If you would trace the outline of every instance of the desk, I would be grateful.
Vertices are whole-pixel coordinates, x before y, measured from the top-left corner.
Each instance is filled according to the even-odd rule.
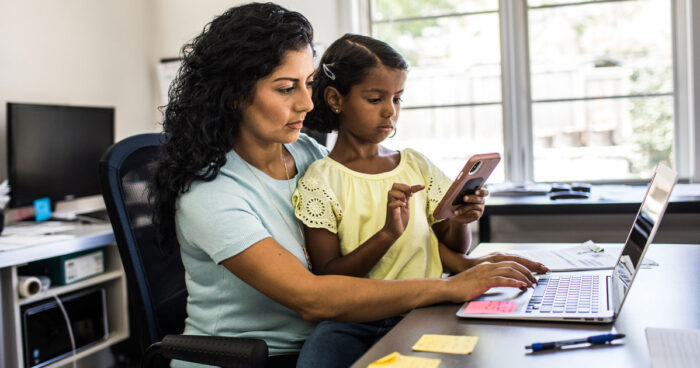
[[[548,215],[605,214],[636,214],[648,186],[606,185],[592,186],[590,199],[566,199],[550,200],[547,195],[527,196],[491,196],[487,199],[484,214],[479,220],[479,242],[491,242],[491,234],[490,217],[496,215]],[[677,184],[672,194],[666,213],[700,213],[700,184]]]
[[[114,243],[115,239],[110,224],[83,224],[75,222],[75,229],[61,234],[75,234],[75,238],[45,244],[41,244],[7,251],[0,252],[0,268],[18,265],[38,260],[80,251],[94,248]]]
[[[108,333],[106,339],[77,353],[75,359],[80,359],[129,337],[128,325],[126,285],[125,274],[121,263],[110,224],[84,224],[76,223],[74,229],[63,233],[75,235],[75,238],[30,246],[23,248],[0,252],[0,312],[2,319],[2,330],[0,334],[0,367],[24,367],[22,343],[20,307],[51,297],[51,294],[61,295],[96,285],[104,286],[106,290],[107,305]],[[105,246],[105,273],[62,286],[51,287],[48,292],[43,292],[28,298],[20,298],[17,292],[17,267],[34,261]],[[74,358],[69,356],[47,366],[47,368],[63,366],[70,363]]]
[[[440,368],[453,367],[637,367],[650,367],[650,361],[645,333],[645,327],[682,328],[700,328],[700,274],[697,270],[700,264],[700,244],[651,244],[646,256],[658,262],[659,266],[649,269],[641,269],[636,278],[619,316],[614,324],[588,324],[557,322],[493,321],[470,319],[459,319],[454,315],[461,305],[449,304],[420,308],[412,311],[392,330],[355,363],[352,367],[365,367],[370,363],[395,351],[407,355],[442,359]],[[459,355],[417,352],[411,352],[411,346],[425,333],[478,336],[479,340],[472,355]],[[536,342],[584,337],[595,334],[607,333],[613,329],[628,336],[611,345],[575,348],[565,351],[546,351],[528,354],[524,346]],[[510,244],[494,245],[482,244],[474,251],[497,248],[505,250],[520,246],[531,247],[535,245]]]

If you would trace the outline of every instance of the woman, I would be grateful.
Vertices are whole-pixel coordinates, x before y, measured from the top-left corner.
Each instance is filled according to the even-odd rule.
[[[267,342],[273,364],[282,363],[285,355],[295,355],[317,320],[370,321],[397,315],[417,307],[442,302],[461,302],[474,298],[493,286],[531,287],[535,280],[530,270],[539,270],[540,264],[509,256],[496,255],[451,278],[386,281],[332,275],[318,276],[311,273],[300,225],[292,213],[291,194],[297,180],[311,163],[327,154],[327,150],[300,132],[305,116],[313,107],[310,88],[313,75],[312,27],[302,15],[270,3],[255,3],[232,8],[208,24],[202,33],[183,49],[183,64],[170,92],[170,101],[165,112],[164,129],[167,139],[162,148],[153,191],[160,245],[172,247],[179,246],[185,268],[189,295],[185,333],[260,338]],[[482,209],[484,204],[471,204]]]

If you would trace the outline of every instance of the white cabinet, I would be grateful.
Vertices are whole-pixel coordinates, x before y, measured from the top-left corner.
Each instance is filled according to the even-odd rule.
[[[44,367],[59,367],[71,362],[75,359],[79,360],[129,337],[126,279],[112,232],[109,224],[86,225],[78,224],[74,230],[75,238],[59,242],[42,244],[16,250],[0,252],[0,294],[2,301],[0,312],[2,319],[2,334],[0,334],[0,367],[6,368],[25,367],[23,348],[22,325],[20,309],[24,306],[49,298],[54,294],[60,296],[91,287],[103,287],[106,292],[106,302],[108,333],[105,339],[82,350],[50,364]],[[97,248],[104,248],[105,272],[91,277],[62,286],[51,287],[46,291],[27,298],[21,298],[18,291],[18,268],[29,263],[66,254]]]

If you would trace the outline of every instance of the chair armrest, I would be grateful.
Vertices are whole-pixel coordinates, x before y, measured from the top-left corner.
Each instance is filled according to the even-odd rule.
[[[268,347],[264,340],[245,338],[214,336],[188,335],[166,335],[161,342],[153,343],[145,352],[142,363],[142,367],[147,367],[153,355],[157,353],[168,359],[173,359],[223,367],[264,367],[268,356]]]

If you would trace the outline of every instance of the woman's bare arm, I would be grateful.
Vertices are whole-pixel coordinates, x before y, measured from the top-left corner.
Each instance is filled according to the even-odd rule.
[[[417,307],[443,302],[460,302],[472,299],[494,286],[529,287],[533,282],[532,274],[523,266],[515,262],[481,263],[460,274],[444,279],[378,280],[332,275],[317,276],[308,271],[299,260],[271,238],[265,238],[241,253],[222,262],[224,266],[242,280],[269,297],[295,311],[308,320],[367,321],[380,319],[400,314]]]

